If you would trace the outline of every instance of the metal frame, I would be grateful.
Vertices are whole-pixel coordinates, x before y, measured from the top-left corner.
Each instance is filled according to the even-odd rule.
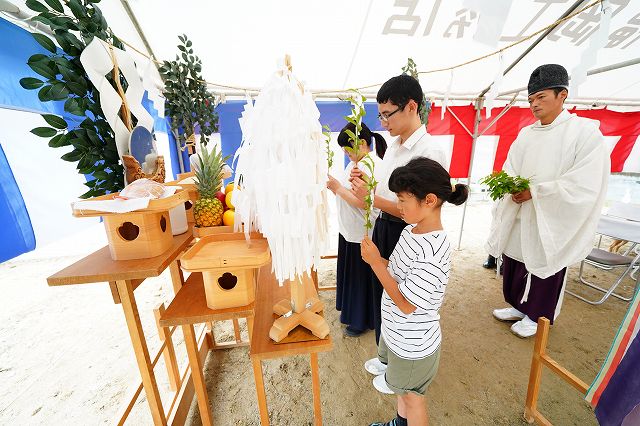
[[[626,302],[629,302],[640,286],[640,275],[636,279],[636,284],[632,295],[627,298],[616,293],[614,291],[627,275],[630,275],[640,262],[640,252],[633,259],[629,258],[629,262],[621,265],[612,265],[591,260],[588,256],[587,259],[583,260],[580,265],[579,276],[580,281],[585,285],[604,294],[600,300],[590,300],[565,288],[565,292],[587,303],[594,305],[600,305],[611,296]],[[617,268],[626,267],[624,273],[618,277],[618,278],[609,289],[605,289],[593,283],[586,280],[583,276],[583,271],[585,262],[600,269],[612,271]]]

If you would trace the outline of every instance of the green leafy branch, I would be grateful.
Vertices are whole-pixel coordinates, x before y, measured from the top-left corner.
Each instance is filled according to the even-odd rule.
[[[360,150],[361,140],[359,136],[362,129],[362,120],[366,113],[364,105],[366,98],[360,92],[355,89],[349,89],[353,94],[346,99],[351,103],[351,113],[345,117],[346,121],[353,124],[355,128],[355,133],[348,129],[344,130],[348,136],[351,143],[351,147],[345,147],[345,149],[353,155],[357,162],[358,157],[360,154]]]
[[[180,43],[177,47],[181,53],[177,55],[175,61],[164,61],[159,71],[164,81],[165,87],[163,94],[165,96],[167,113],[171,118],[171,127],[183,150],[185,149],[188,138],[194,135],[196,126],[200,128],[201,142],[206,146],[209,136],[218,131],[218,116],[214,110],[216,102],[215,96],[207,90],[207,86],[201,74],[202,68],[202,62],[194,53],[191,42],[186,35],[178,36]]]
[[[371,221],[371,214],[373,207],[373,200],[375,188],[378,183],[375,178],[374,174],[375,168],[375,164],[370,155],[366,155],[361,161],[365,168],[369,173],[366,174],[369,176],[362,176],[366,179],[367,194],[364,199],[365,203],[365,233],[372,229],[374,225]]]
[[[49,27],[55,40],[45,34],[31,33],[34,38],[48,53],[31,55],[26,63],[40,78],[28,77],[20,79],[20,85],[27,90],[38,90],[38,97],[41,102],[64,101],[64,111],[83,120],[78,127],[70,130],[67,121],[58,116],[50,114],[41,115],[50,127],[36,127],[30,132],[40,137],[50,138],[48,144],[51,148],[72,147],[71,151],[61,156],[62,161],[77,162],[76,168],[80,174],[91,175],[95,178],[84,184],[90,189],[79,197],[87,198],[119,191],[124,185],[124,172],[117,150],[113,131],[107,122],[101,107],[99,92],[92,84],[80,61],[80,55],[88,43],[97,37],[123,50],[123,45],[110,29],[100,9],[91,0],[43,0],[26,0],[26,6],[38,14],[29,19]],[[121,83],[126,89],[126,81],[121,75]],[[115,80],[109,75],[108,80],[113,84]]]
[[[506,195],[521,192],[530,188],[530,180],[519,176],[514,177],[509,175],[503,170],[502,171],[493,173],[480,180],[480,183],[488,186],[490,196],[493,201],[499,200]]]
[[[329,170],[332,167],[333,163],[334,152],[332,151],[330,147],[331,137],[331,130],[329,126],[327,125],[323,125],[322,129],[324,129],[322,133],[325,138],[326,153],[327,155],[328,166]]]
[[[421,103],[419,107],[419,113],[422,124],[427,125],[430,112],[431,112],[431,102],[428,103],[426,98],[423,93],[423,98]],[[413,77],[417,80],[419,80],[419,75],[416,63],[414,62],[412,58],[408,58],[407,64],[402,69],[403,73],[409,75]]]

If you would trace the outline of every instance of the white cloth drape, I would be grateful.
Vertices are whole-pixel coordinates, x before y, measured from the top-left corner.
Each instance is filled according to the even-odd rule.
[[[326,184],[328,169],[318,110],[310,94],[285,66],[273,75],[262,89],[254,104],[249,100],[240,120],[243,138],[235,157],[236,183],[240,188],[234,190],[235,220],[236,230],[243,222],[245,234],[258,229],[267,238],[271,250],[273,270],[279,282],[310,272],[313,265],[318,263],[327,243]]]

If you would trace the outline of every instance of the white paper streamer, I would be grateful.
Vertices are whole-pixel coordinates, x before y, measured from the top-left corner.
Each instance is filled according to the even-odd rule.
[[[146,64],[142,78],[143,87],[148,93],[148,97],[152,102],[154,107],[158,112],[159,117],[165,117],[165,99],[161,94],[163,87],[159,73],[152,60],[150,58]]]
[[[310,271],[313,265],[318,263],[327,244],[326,191],[327,162],[319,119],[320,114],[311,96],[285,66],[282,62],[278,71],[273,74],[253,103],[249,96],[240,121],[243,138],[234,158],[237,188],[233,192],[236,231],[243,222],[246,235],[253,230],[259,230],[267,238],[271,250],[273,270],[280,284]]]
[[[495,99],[498,95],[502,82],[504,74],[504,64],[502,51],[499,55],[498,69],[491,86],[489,91],[485,94],[486,118],[489,118],[491,115],[491,111],[494,107]]]
[[[512,0],[464,0],[463,7],[476,11],[479,15],[476,30],[473,37],[474,41],[487,45],[494,48],[497,46],[507,20],[508,15],[512,4]]]
[[[109,47],[107,43],[96,37],[84,50],[80,56],[80,60],[89,78],[100,94],[101,106],[106,119],[114,132],[116,144],[119,156],[128,154],[130,132],[118,114],[123,101],[116,90],[109,82],[106,77],[114,68]],[[145,127],[151,132],[153,128],[153,119],[141,104],[144,92],[144,88],[136,70],[135,62],[128,53],[113,47],[120,71],[127,80],[128,86],[125,95],[130,111],[138,120],[137,125]]]
[[[451,90],[454,74],[454,69],[450,70],[450,77],[444,97],[441,110],[441,120],[443,120],[447,108]]]
[[[598,50],[604,47],[608,40],[610,25],[612,14],[612,8],[610,7],[609,0],[605,0],[601,3],[602,9],[600,16],[600,25],[597,31],[591,38],[588,46],[583,52],[579,64],[571,71],[570,92],[574,98],[579,95],[579,86],[586,80],[587,74],[587,70],[593,67],[596,63]]]

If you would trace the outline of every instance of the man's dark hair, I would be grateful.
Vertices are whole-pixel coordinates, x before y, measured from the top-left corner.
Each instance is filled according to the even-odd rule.
[[[552,88],[553,91],[556,98],[562,91],[567,91],[567,95],[568,94],[568,90],[566,88],[560,87],[556,87]]]
[[[376,99],[379,104],[390,102],[400,107],[404,107],[408,104],[410,100],[414,100],[418,106],[417,112],[419,115],[419,108],[422,103],[424,95],[419,82],[411,76],[406,74],[401,74],[386,81],[378,91]]]
[[[567,89],[563,87],[555,87],[551,89],[554,93],[554,97],[557,98],[559,94],[563,91],[566,91],[568,97],[568,89]],[[563,102],[564,104],[564,99]]]

